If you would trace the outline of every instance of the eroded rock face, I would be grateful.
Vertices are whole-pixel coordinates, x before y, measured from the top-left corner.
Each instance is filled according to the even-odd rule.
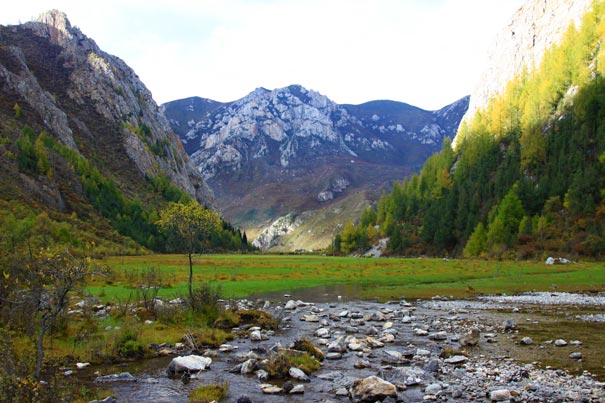
[[[302,224],[302,217],[299,217],[294,214],[287,214],[287,215],[276,220],[261,233],[257,238],[252,241],[252,245],[262,250],[267,250],[273,246],[275,241],[281,236],[291,233],[293,231]]]
[[[132,69],[122,60],[101,50],[93,40],[71,25],[65,14],[57,10],[52,10],[39,16],[36,20],[20,25],[0,28],[0,42],[4,50],[0,62],[0,79],[5,83],[0,93],[28,110],[27,122],[36,127],[43,127],[45,131],[65,145],[89,158],[94,151],[96,158],[114,157],[114,161],[104,161],[106,166],[115,167],[115,176],[124,175],[123,170],[137,170],[141,181],[147,176],[165,175],[175,184],[203,203],[212,204],[212,194],[188,157],[178,137],[172,131],[167,120],[153,99],[151,94]],[[124,167],[116,168],[117,162],[123,163]]]
[[[531,69],[539,64],[546,50],[553,44],[558,43],[572,21],[579,27],[582,15],[590,4],[590,0],[533,0],[527,2],[516,12],[511,21],[497,36],[487,56],[485,69],[475,86],[471,96],[468,110],[463,120],[470,121],[477,110],[486,106],[490,98],[504,90],[508,81],[519,75],[524,68]]]

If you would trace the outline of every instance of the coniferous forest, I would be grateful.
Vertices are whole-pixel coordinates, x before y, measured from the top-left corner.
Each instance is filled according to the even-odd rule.
[[[442,151],[428,159],[420,172],[394,186],[392,192],[382,196],[375,207],[365,212],[356,226],[348,222],[334,241],[334,248],[343,253],[361,251],[380,238],[389,237],[388,249],[391,254],[510,258],[541,258],[549,254],[559,254],[574,257],[601,257],[605,251],[605,50],[602,46],[605,29],[605,3],[598,0],[584,17],[579,29],[572,23],[560,43],[546,52],[539,67],[527,68],[507,85],[507,89],[460,126],[454,146],[449,138],[445,140]]]

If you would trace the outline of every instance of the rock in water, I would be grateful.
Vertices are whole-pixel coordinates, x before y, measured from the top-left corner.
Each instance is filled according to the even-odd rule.
[[[95,379],[95,383],[101,383],[124,382],[136,382],[137,380],[134,376],[127,372],[123,372],[121,373],[108,375],[104,376],[100,376]]]
[[[371,376],[364,379],[358,380],[354,382],[352,390],[353,402],[374,402],[382,400],[389,397],[397,397],[397,391],[395,385],[376,376]]]
[[[294,379],[304,382],[310,382],[310,380],[308,376],[301,370],[295,367],[291,367],[289,370],[289,375]]]
[[[179,373],[186,371],[192,372],[193,371],[199,371],[207,369],[210,365],[212,363],[212,359],[208,357],[204,357],[196,355],[190,355],[188,356],[175,357],[170,363],[168,367],[167,372],[169,376],[173,376]]]
[[[460,345],[464,347],[467,346],[474,346],[478,344],[480,339],[480,330],[477,328],[472,328],[469,332],[461,337],[460,341]]]

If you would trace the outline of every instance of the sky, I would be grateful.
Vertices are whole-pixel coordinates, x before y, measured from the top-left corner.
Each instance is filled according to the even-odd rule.
[[[25,22],[52,8],[65,11],[72,25],[97,42],[101,49],[122,59],[134,69],[159,104],[176,99],[198,96],[224,102],[237,100],[260,86],[271,89],[297,84],[319,92],[336,102],[355,104],[381,99],[401,101],[430,110],[436,110],[470,93],[485,64],[487,50],[497,33],[507,25],[524,0],[105,0],[99,1],[65,0],[21,0],[4,3],[0,15],[0,25],[10,25]]]

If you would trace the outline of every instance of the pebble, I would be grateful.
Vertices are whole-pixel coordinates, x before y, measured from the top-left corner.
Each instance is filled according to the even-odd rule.
[[[529,345],[533,344],[533,340],[529,337],[523,337],[521,341],[521,344],[524,345]]]
[[[564,340],[562,339],[558,339],[554,341],[555,346],[560,347],[567,346],[568,343]]]

